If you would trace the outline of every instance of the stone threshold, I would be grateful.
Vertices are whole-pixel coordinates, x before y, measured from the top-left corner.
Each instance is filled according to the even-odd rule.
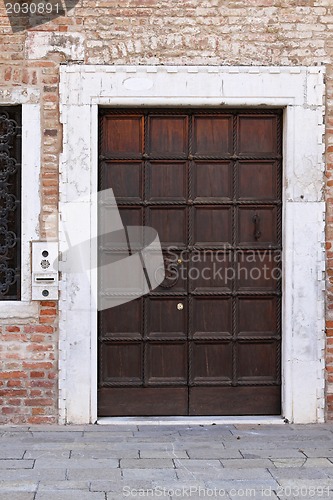
[[[247,424],[276,425],[284,424],[286,423],[284,417],[278,416],[225,416],[221,417],[207,416],[194,417],[183,416],[179,417],[102,417],[98,418],[96,423],[99,425],[126,425],[130,424],[137,425],[185,425],[230,425]]]

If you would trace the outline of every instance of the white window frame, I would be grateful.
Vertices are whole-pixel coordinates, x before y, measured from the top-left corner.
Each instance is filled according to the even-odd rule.
[[[325,205],[323,198],[324,72],[322,67],[213,67],[169,66],[103,66],[75,65],[61,66],[60,93],[64,146],[61,164],[61,218],[65,220],[72,243],[95,239],[97,223],[97,210],[94,198],[97,188],[98,156],[98,107],[196,106],[231,107],[278,107],[284,109],[283,120],[283,288],[282,323],[282,415],[291,422],[299,423],[322,422],[324,418],[325,392],[324,371],[325,336],[324,331],[324,223]],[[82,423],[95,422],[97,418],[97,311],[93,299],[97,293],[97,281],[96,268],[89,271],[89,277],[73,273],[63,275],[60,305],[60,369],[59,392],[60,421],[64,423]],[[95,261],[97,250],[93,243],[84,256],[88,264]],[[66,248],[65,236],[61,235],[60,247]],[[74,203],[77,211],[67,209]]]
[[[38,302],[31,302],[31,241],[39,239],[39,217],[41,208],[40,197],[41,140],[40,101],[40,92],[35,89],[0,89],[0,106],[22,105],[22,145],[21,176],[21,300],[0,300],[0,319],[6,323],[15,321],[17,323],[30,319],[37,320],[39,311]]]

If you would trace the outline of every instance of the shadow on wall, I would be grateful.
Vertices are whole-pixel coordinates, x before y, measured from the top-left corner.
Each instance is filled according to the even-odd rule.
[[[26,2],[21,0],[11,0],[7,1],[5,0],[5,7],[13,32],[17,32],[30,29],[49,22],[61,16],[66,16],[68,12],[76,6],[79,0],[30,0]]]

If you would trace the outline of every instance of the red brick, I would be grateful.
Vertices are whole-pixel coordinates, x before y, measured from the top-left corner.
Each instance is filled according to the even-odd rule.
[[[10,390],[6,389],[1,389],[0,392],[0,396],[5,397],[23,397],[27,396],[27,390],[25,389]]]
[[[52,406],[54,402],[52,399],[48,398],[33,398],[31,399],[26,399],[24,404],[27,406],[36,406],[34,407],[43,406]]]
[[[42,316],[44,317],[40,317],[40,323],[47,324],[53,324],[54,320],[54,316]]]
[[[7,326],[6,329],[6,331],[11,332],[20,332],[20,327],[16,326]]]
[[[9,81],[11,78],[11,68],[6,68],[5,71],[5,76],[4,74],[5,81]]]
[[[33,417],[29,417],[26,421],[30,424],[54,424],[56,421],[56,417],[54,416],[35,416]]]
[[[34,330],[35,332],[42,333],[54,333],[54,328],[53,326],[45,325],[37,325]]]
[[[53,368],[54,367],[53,363],[40,361],[35,361],[33,362],[23,362],[23,368],[29,370],[49,370]]]
[[[45,315],[54,316],[56,313],[57,312],[55,308],[53,309],[54,308],[50,309],[51,308],[47,309],[42,309],[40,312],[41,315]]]
[[[12,379],[7,381],[7,387],[22,387],[22,380],[14,379]]]
[[[8,405],[15,406],[19,406],[21,404],[21,400],[19,399],[11,398],[6,401],[7,406]]]
[[[18,414],[20,413],[21,409],[21,407],[15,407],[9,406],[11,407],[3,406],[1,410],[2,413],[7,415]]]
[[[24,342],[28,341],[28,339],[27,335],[23,334],[17,334],[10,333],[12,334],[2,334],[2,341],[17,341]]]
[[[27,347],[27,351],[32,351],[32,352],[36,351],[40,351],[45,352],[53,349],[53,346],[50,344],[31,344]]]
[[[54,385],[53,381],[43,380],[39,380],[35,379],[37,380],[32,380],[30,384],[31,387],[36,387],[49,388],[53,388],[54,386]]]
[[[32,408],[32,410],[31,411],[33,416],[40,415],[45,415],[45,408]]]
[[[31,371],[30,373],[30,377],[33,378],[43,378],[45,375],[45,373],[41,371]]]
[[[27,374],[23,371],[10,371],[6,372],[6,371],[4,372],[0,372],[0,378],[5,379],[24,378],[28,377],[27,376]]]

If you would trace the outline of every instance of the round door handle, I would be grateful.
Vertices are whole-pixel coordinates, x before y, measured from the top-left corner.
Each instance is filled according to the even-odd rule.
[[[178,303],[177,305],[177,309],[179,310],[183,310],[184,307],[182,303]]]

